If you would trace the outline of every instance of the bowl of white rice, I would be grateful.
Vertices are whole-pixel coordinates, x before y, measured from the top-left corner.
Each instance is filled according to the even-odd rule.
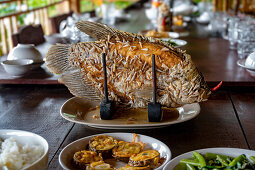
[[[45,170],[47,169],[48,161],[49,147],[47,141],[42,137],[36,134],[30,132],[18,130],[13,130],[3,129],[1,130],[0,131],[0,169],[3,170],[21,170],[19,169],[26,170]]]

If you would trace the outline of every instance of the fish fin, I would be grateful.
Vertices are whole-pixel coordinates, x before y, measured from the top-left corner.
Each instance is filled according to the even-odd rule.
[[[72,46],[69,44],[58,44],[52,46],[47,53],[46,58],[46,65],[48,69],[52,72],[56,74],[61,74],[64,72],[72,69],[72,65],[70,63],[68,55],[70,46]]]
[[[120,31],[109,26],[105,24],[92,22],[88,21],[80,21],[76,23],[76,27],[81,31],[96,39],[97,40],[102,40],[107,39],[110,34],[110,37],[116,38],[118,37],[121,41],[123,38],[127,40],[129,39],[136,38],[145,39],[143,36],[131,33]]]
[[[71,93],[76,96],[86,98],[90,100],[100,101],[101,98],[100,98],[95,89],[91,86],[90,85],[89,81],[82,77],[82,76],[79,69],[77,69],[72,71],[66,72],[60,76],[59,81],[60,82],[66,85]]]
[[[126,41],[132,41],[136,40],[139,42],[147,42],[156,43],[166,47],[175,52],[176,51],[181,54],[185,54],[185,51],[182,51],[182,50],[171,45],[166,42],[164,42],[160,40],[155,39],[151,37],[147,37],[133,33],[126,32],[115,29],[105,24],[92,22],[88,21],[78,21],[76,24],[76,26],[80,31],[85,33],[99,41],[102,40],[106,40],[110,41],[111,38],[116,39],[121,41],[125,40]]]

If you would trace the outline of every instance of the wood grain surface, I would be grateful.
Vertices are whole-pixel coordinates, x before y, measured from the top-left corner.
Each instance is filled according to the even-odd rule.
[[[91,135],[109,132],[127,132],[147,135],[158,139],[168,145],[171,150],[174,157],[186,152],[197,149],[216,147],[229,147],[249,149],[255,150],[255,78],[250,76],[248,72],[235,64],[238,59],[236,52],[228,49],[228,42],[222,39],[210,37],[204,26],[193,24],[187,28],[190,32],[189,37],[180,37],[180,39],[184,39],[189,42],[184,48],[192,57],[197,66],[203,74],[210,85],[214,85],[220,81],[224,81],[223,83],[224,87],[212,95],[209,100],[200,104],[201,108],[201,112],[198,117],[189,121],[163,128],[155,129],[133,130],[114,130],[98,129],[72,123],[65,120],[61,117],[59,111],[63,103],[72,96],[66,87],[57,83],[57,78],[53,75],[47,76],[47,71],[41,70],[40,74],[36,72],[26,78],[12,79],[5,78],[6,73],[0,68],[0,84],[7,84],[5,85],[0,85],[0,129],[17,129],[29,131],[39,134],[47,140],[50,146],[49,165],[49,170],[62,169],[58,162],[58,157],[61,150],[70,143],[78,139]],[[137,32],[143,29],[150,29],[152,26],[149,22],[144,13],[144,9],[130,11],[131,17],[129,22],[123,23],[116,28],[126,31]],[[41,47],[41,51],[44,57],[47,50],[43,52],[43,48],[49,48],[49,44]],[[25,84],[34,84],[32,85],[23,85]],[[40,77],[46,76],[41,79]]]
[[[127,132],[147,135],[155,138],[165,143],[171,150],[174,158],[180,154],[190,151],[203,148],[218,147],[229,147],[249,149],[246,142],[240,126],[235,114],[232,104],[227,92],[219,92],[211,96],[209,101],[201,103],[201,111],[200,115],[196,118],[190,121],[183,123],[171,126],[164,128],[156,129],[134,130],[110,130],[98,129],[89,127],[82,125],[76,124],[70,132],[60,148],[57,154],[50,163],[49,169],[61,169],[60,165],[59,165],[57,156],[63,148],[72,142],[83,137],[102,133],[119,132]]]
[[[238,118],[239,119],[244,132],[245,132],[247,142],[249,143],[249,147],[253,150],[255,150],[255,89],[254,87],[250,87],[250,88],[243,89],[237,88],[232,88],[231,92],[231,96],[233,104],[236,110]]]
[[[0,102],[1,107],[0,111],[0,129],[16,129],[28,131],[38,134],[45,138],[48,141],[50,149],[49,159],[51,159],[67,134],[70,129],[72,128],[73,124],[65,120],[60,117],[59,112],[60,107],[65,101],[72,96],[66,88],[53,88],[49,86],[41,87],[32,87],[26,86],[20,87],[12,86],[12,88],[9,87],[5,88],[2,87],[0,91],[1,95]],[[2,95],[3,90],[6,94]],[[8,105],[6,107],[6,103],[11,103]]]
[[[204,76],[206,81],[211,82],[217,82],[222,81],[225,83],[222,85],[229,85],[233,86],[237,85],[241,86],[248,85],[255,85],[255,77],[250,75],[246,70],[237,65],[238,57],[237,52],[229,49],[228,41],[221,38],[186,38],[185,40],[189,43],[185,48],[188,54],[192,55],[192,59],[195,63]]]

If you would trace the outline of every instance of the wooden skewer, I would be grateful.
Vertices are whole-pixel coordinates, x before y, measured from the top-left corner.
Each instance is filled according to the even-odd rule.
[[[107,78],[106,63],[106,57],[104,52],[102,55],[103,68],[104,80],[104,88],[105,98],[105,102],[109,102],[108,93],[107,82]]]
[[[161,105],[158,103],[157,102],[156,94],[157,88],[156,79],[157,81],[156,74],[156,69],[155,60],[155,56],[153,53],[152,58],[152,68],[153,84],[153,102],[148,104],[148,118],[149,122],[160,122],[162,119]]]
[[[114,114],[114,109],[113,111],[114,105],[114,103],[113,102],[109,100],[108,96],[107,79],[106,61],[106,59],[105,52],[104,54],[103,52],[102,57],[103,70],[104,78],[104,86],[105,100],[101,102],[100,107],[100,115],[101,119],[105,120],[109,120],[112,119],[112,118]]]
[[[153,53],[152,58],[152,67],[153,81],[153,104],[156,104],[157,99],[156,98],[156,91],[157,87],[156,80],[157,78],[156,77],[155,62],[155,56]]]

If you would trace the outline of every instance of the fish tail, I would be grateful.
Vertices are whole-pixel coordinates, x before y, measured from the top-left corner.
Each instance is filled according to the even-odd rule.
[[[90,100],[100,100],[99,94],[97,93],[96,89],[91,86],[91,82],[85,77],[81,74],[80,70],[81,69],[76,66],[74,66],[70,60],[70,55],[69,50],[72,46],[68,44],[59,44],[52,46],[49,50],[46,57],[46,65],[48,69],[52,72],[56,74],[60,74],[59,82],[65,84],[73,95],[80,97],[84,97]]]

